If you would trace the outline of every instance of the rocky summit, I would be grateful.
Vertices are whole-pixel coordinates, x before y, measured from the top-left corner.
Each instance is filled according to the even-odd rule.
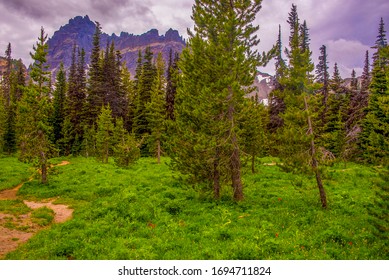
[[[130,34],[126,32],[121,32],[119,36],[115,34],[110,35],[103,33],[100,40],[101,48],[105,49],[108,43],[113,41],[116,49],[120,51],[123,59],[131,73],[134,74],[139,50],[143,51],[147,46],[151,47],[152,52],[156,55],[161,52],[165,60],[168,61],[170,49],[174,52],[181,52],[185,45],[185,41],[177,30],[169,29],[164,35],[160,35],[158,30],[152,29],[144,34],[138,35]],[[59,68],[60,63],[63,62],[66,69],[70,67],[73,47],[74,45],[85,50],[86,54],[86,63],[89,64],[89,60],[92,49],[92,43],[96,25],[87,15],[83,17],[80,16],[70,19],[68,23],[60,28],[48,41],[49,50],[48,51],[48,62],[52,71],[56,72]]]

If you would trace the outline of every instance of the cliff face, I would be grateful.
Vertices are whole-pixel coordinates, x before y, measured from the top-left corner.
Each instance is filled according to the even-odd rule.
[[[166,61],[168,61],[169,53],[170,49],[176,52],[181,52],[186,43],[176,30],[169,29],[165,35],[159,35],[158,30],[152,29],[144,34],[138,35],[130,34],[126,32],[121,32],[119,36],[115,34],[110,35],[103,33],[101,37],[100,48],[105,49],[107,44],[113,41],[117,50],[119,50],[131,73],[135,72],[137,58],[139,50],[144,50],[147,46],[151,47],[152,52],[156,55],[161,51]],[[55,72],[59,67],[61,60],[64,64],[65,68],[69,67],[71,63],[72,50],[74,45],[84,49],[86,53],[86,63],[89,64],[89,60],[92,48],[92,43],[96,25],[88,16],[83,17],[79,16],[69,20],[68,24],[61,27],[48,41],[49,48],[48,61],[52,70]]]
[[[1,78],[6,70],[7,66],[7,61],[5,57],[0,56],[0,76]],[[19,61],[15,59],[12,59],[11,64],[12,69],[14,70],[18,69],[18,63]],[[27,74],[27,69],[25,65],[23,63],[22,65],[23,69],[26,74]]]

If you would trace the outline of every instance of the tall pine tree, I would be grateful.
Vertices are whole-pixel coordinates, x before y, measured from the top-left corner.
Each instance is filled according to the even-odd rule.
[[[49,158],[54,155],[53,145],[51,141],[52,129],[49,119],[52,112],[51,103],[48,94],[50,90],[49,87],[50,73],[46,70],[48,69],[47,60],[47,37],[42,26],[40,36],[35,47],[33,47],[34,51],[30,56],[34,61],[30,74],[32,81],[31,85],[27,87],[19,104],[18,111],[18,130],[20,149],[20,159],[36,163],[40,167],[41,173],[41,179],[42,183],[47,183],[47,171]]]
[[[178,53],[175,53],[173,58],[173,51],[174,50],[170,49],[169,54],[169,59],[166,78],[166,84],[167,82],[166,89],[166,118],[169,120],[173,120],[175,119],[174,114],[174,110],[175,98],[177,90],[178,74],[178,63],[179,57]]]
[[[86,117],[88,114],[84,110],[86,107],[86,91],[87,93],[86,78],[85,53],[84,49],[78,50],[75,45],[73,49],[71,65],[69,71],[67,94],[65,105],[65,118],[62,131],[63,138],[61,142],[62,149],[66,156],[71,153],[76,154],[80,153],[80,148],[84,133],[83,128],[87,122]]]
[[[360,142],[360,146],[364,159],[370,163],[389,165],[389,105],[389,66],[387,62],[389,61],[389,48],[386,43],[386,39],[383,21],[381,18],[380,26],[375,48],[378,49],[374,57],[371,83],[369,88],[371,93],[369,100],[366,117],[363,122],[362,127],[362,134]]]
[[[89,75],[87,95],[85,111],[85,116],[89,124],[95,123],[102,107],[104,104],[105,97],[104,95],[103,78],[104,74],[100,57],[100,40],[102,32],[101,30],[101,26],[97,21],[95,31],[93,38],[93,46],[91,55],[90,60]]]
[[[49,97],[51,89],[50,83],[51,81],[51,74],[48,70],[49,66],[47,63],[48,48],[47,41],[47,33],[46,35],[42,26],[40,36],[37,42],[33,47],[34,52],[29,54],[34,62],[31,68],[30,75],[31,78],[34,82],[34,86],[40,96],[45,96]]]
[[[151,98],[150,102],[146,104],[147,116],[147,120],[149,124],[150,132],[151,132],[149,140],[149,148],[152,154],[156,154],[157,162],[159,165],[162,151],[162,143],[164,139],[166,114],[165,97],[165,83],[166,85],[164,73],[165,71],[165,66],[163,58],[160,52],[157,57],[156,64],[156,69],[157,73],[154,80],[152,89]]]
[[[320,49],[319,63],[316,67],[316,81],[321,84],[321,89],[320,87],[319,92],[322,96],[322,104],[321,121],[321,125],[324,126],[325,124],[325,118],[328,109],[327,106],[329,91],[329,82],[328,63],[327,50],[325,45],[323,45]]]
[[[25,86],[25,75],[24,66],[21,60],[18,60],[16,64],[16,69],[11,72],[10,89],[10,103],[6,112],[6,119],[4,139],[4,152],[11,154],[17,151],[17,147],[16,124],[17,104],[20,100],[22,96],[23,90]]]
[[[322,207],[327,207],[327,200],[321,177],[317,155],[317,150],[314,137],[315,133],[313,119],[314,115],[311,109],[311,96],[316,89],[313,83],[313,75],[310,73],[314,70],[314,66],[311,60],[311,52],[309,46],[309,35],[306,21],[300,26],[297,10],[297,6],[293,4],[287,21],[290,27],[289,48],[285,50],[289,61],[289,65],[286,72],[285,78],[280,81],[283,87],[284,100],[286,108],[282,116],[284,124],[279,134],[280,140],[280,155],[283,159],[284,163],[284,168],[295,171],[312,170],[316,177],[317,185],[319,190]]]
[[[276,45],[276,59],[275,66],[276,70],[274,90],[270,93],[269,100],[269,118],[268,129],[275,134],[278,128],[282,127],[283,123],[282,119],[281,114],[285,112],[286,107],[284,102],[283,89],[281,81],[285,77],[286,69],[286,65],[285,61],[282,56],[283,51],[282,47],[281,26],[279,26],[279,30],[278,39]]]
[[[259,43],[255,34],[259,27],[252,24],[261,6],[261,1],[224,1],[198,0],[193,7],[194,32],[190,32],[190,37],[187,47],[182,53],[179,65],[182,72],[176,98],[176,126],[177,130],[172,152],[174,164],[180,170],[195,180],[213,186],[214,197],[218,199],[223,182],[230,182],[234,199],[238,201],[244,199],[241,175],[239,117],[243,111],[243,97],[249,92],[254,80],[259,59],[258,53],[251,49]]]
[[[112,153],[114,143],[114,139],[113,135],[114,131],[114,125],[112,115],[112,111],[109,106],[105,107],[102,107],[101,112],[98,118],[97,123],[96,142],[96,146],[97,158],[103,163],[108,163],[109,157]]]
[[[3,151],[9,154],[15,152],[16,148],[15,122],[16,106],[13,94],[14,93],[15,71],[12,70],[11,44],[9,43],[5,52],[6,64],[5,71],[2,78],[2,101],[4,101],[2,105],[4,110],[4,114],[5,122],[3,125],[3,133],[0,133],[0,140],[3,144]]]
[[[63,63],[60,63],[60,68],[57,74],[56,81],[56,87],[54,92],[53,101],[53,110],[54,108],[52,119],[54,139],[54,143],[56,143],[63,138],[63,126],[65,115],[65,108],[67,84],[66,81],[66,74],[64,68]]]
[[[348,104],[347,100],[348,98],[346,89],[343,85],[343,80],[341,77],[337,63],[335,63],[334,68],[334,72],[332,77],[329,81],[329,87],[331,90],[328,97],[328,105],[327,112],[325,116],[326,122],[323,128],[323,134],[322,136],[323,146],[335,156],[339,158],[343,158],[344,154],[345,146],[345,136],[346,132],[345,125],[345,121],[348,107],[347,104]]]
[[[156,70],[153,61],[153,54],[151,50],[151,47],[147,47],[142,60],[141,73],[138,79],[138,72],[136,77],[136,89],[137,95],[135,112],[134,117],[133,130],[135,134],[138,138],[147,137],[150,133],[149,124],[147,118],[147,112],[146,105],[151,101],[151,97],[153,82],[155,78],[156,74]],[[140,71],[139,68],[137,71]]]
[[[11,55],[12,51],[11,44],[9,43],[5,52],[5,56],[6,64],[5,70],[2,76],[2,85],[3,95],[5,103],[6,108],[8,109],[10,105],[11,101],[11,81],[12,61],[12,57]]]

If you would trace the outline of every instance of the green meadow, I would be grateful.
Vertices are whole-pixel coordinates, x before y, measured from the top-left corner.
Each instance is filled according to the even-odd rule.
[[[22,182],[27,180],[32,173],[32,169],[29,169],[29,165],[19,162],[17,158],[13,157],[9,157],[5,158],[0,156],[0,191],[4,190],[17,185]]]
[[[92,260],[98,259],[121,260],[125,259],[144,260],[160,259],[164,260],[267,259],[307,260],[368,259],[388,259],[388,234],[377,227],[377,216],[373,214],[382,212],[382,190],[388,182],[387,169],[378,167],[370,167],[349,163],[335,164],[327,169],[324,178],[328,199],[328,209],[322,209],[316,184],[313,176],[292,174],[282,171],[278,165],[265,165],[278,160],[274,158],[264,158],[257,161],[257,174],[251,174],[249,167],[244,167],[245,201],[233,202],[229,188],[225,186],[221,199],[217,201],[212,199],[212,193],[204,187],[190,185],[181,179],[179,174],[171,171],[168,165],[170,159],[164,158],[159,166],[152,158],[142,158],[128,169],[117,168],[113,162],[102,164],[91,158],[71,157],[55,159],[54,164],[66,160],[70,161],[70,165],[53,167],[50,171],[49,184],[41,185],[38,179],[26,182],[18,193],[19,198],[34,201],[56,198],[56,203],[69,205],[74,211],[72,219],[60,224],[52,223],[52,213],[46,210],[35,211],[35,216],[45,227],[24,244],[6,255],[4,259],[17,259],[52,260],[63,259]],[[10,188],[29,178],[32,174],[29,166],[19,162],[14,158],[0,158],[1,174],[0,189]],[[27,212],[19,200],[0,203],[0,212],[17,215]],[[379,220],[378,223],[387,227],[388,220]]]

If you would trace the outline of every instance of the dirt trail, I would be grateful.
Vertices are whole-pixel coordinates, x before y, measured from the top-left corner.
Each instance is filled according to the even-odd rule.
[[[33,209],[37,209],[42,207],[46,207],[51,209],[53,210],[55,214],[54,221],[56,223],[60,223],[64,222],[68,220],[72,217],[73,209],[68,208],[68,206],[66,205],[55,204],[51,203],[54,201],[46,202],[38,202],[28,201],[24,200],[23,202],[30,208]]]
[[[21,187],[22,187],[24,183],[20,183],[20,184],[15,187],[16,188],[4,190],[0,192],[0,200],[13,200],[17,199],[17,193]]]
[[[17,230],[10,229],[4,228],[0,226],[0,259],[4,257],[7,253],[12,251],[16,249],[19,245],[28,241],[34,234],[34,232],[25,232]]]
[[[35,224],[31,221],[31,213],[17,216],[0,213],[0,259],[4,257],[7,253],[16,249],[21,243],[25,243],[29,239],[36,233],[43,228]],[[54,212],[54,223],[62,223],[72,218],[73,210],[66,205],[54,204],[55,199],[45,202],[23,201],[29,208],[34,209],[45,207],[52,209]],[[0,192],[0,200],[13,200],[18,199],[17,193],[24,183],[21,183],[12,189],[6,190]],[[63,166],[71,163],[67,161],[63,161],[59,164],[50,166],[52,167],[57,166]],[[4,225],[12,225],[15,229],[4,227]],[[30,177],[29,181],[33,179]]]

